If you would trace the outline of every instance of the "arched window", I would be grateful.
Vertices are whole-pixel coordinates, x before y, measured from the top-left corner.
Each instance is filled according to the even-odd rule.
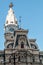
[[[24,48],[24,42],[21,42],[21,48]]]
[[[31,44],[31,46],[33,49],[37,49],[37,46],[33,44]]]
[[[12,43],[8,44],[7,48],[13,48],[13,44],[15,43]]]

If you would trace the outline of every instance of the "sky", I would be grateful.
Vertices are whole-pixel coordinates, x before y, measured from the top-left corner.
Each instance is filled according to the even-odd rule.
[[[42,51],[43,49],[43,0],[0,0],[0,50],[3,50],[4,48],[4,44],[5,40],[4,37],[4,26],[6,19],[6,17],[8,13],[9,8],[9,4],[12,2],[14,6],[13,7],[14,13],[18,21],[19,26],[20,25],[19,20],[19,16],[23,17],[21,19],[21,26],[23,29],[27,29],[28,31],[28,36],[27,34],[28,38],[32,38],[30,39],[34,38],[33,39],[35,38],[36,39],[36,43],[37,43],[40,50]]]

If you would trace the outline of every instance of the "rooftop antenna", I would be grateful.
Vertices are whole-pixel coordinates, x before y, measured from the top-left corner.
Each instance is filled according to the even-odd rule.
[[[19,21],[20,25],[19,26],[21,30],[21,16],[19,16]]]
[[[9,6],[11,9],[13,7],[13,3],[11,2]]]

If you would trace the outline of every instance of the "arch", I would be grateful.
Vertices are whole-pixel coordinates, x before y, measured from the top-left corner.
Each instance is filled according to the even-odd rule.
[[[7,48],[13,48],[13,44],[15,43],[11,43],[7,45]]]
[[[31,44],[31,48],[36,49],[38,49],[36,45],[35,44]]]

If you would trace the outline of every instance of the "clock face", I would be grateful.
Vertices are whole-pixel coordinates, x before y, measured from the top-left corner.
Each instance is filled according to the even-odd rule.
[[[9,31],[13,32],[14,30],[14,28],[10,28]]]

